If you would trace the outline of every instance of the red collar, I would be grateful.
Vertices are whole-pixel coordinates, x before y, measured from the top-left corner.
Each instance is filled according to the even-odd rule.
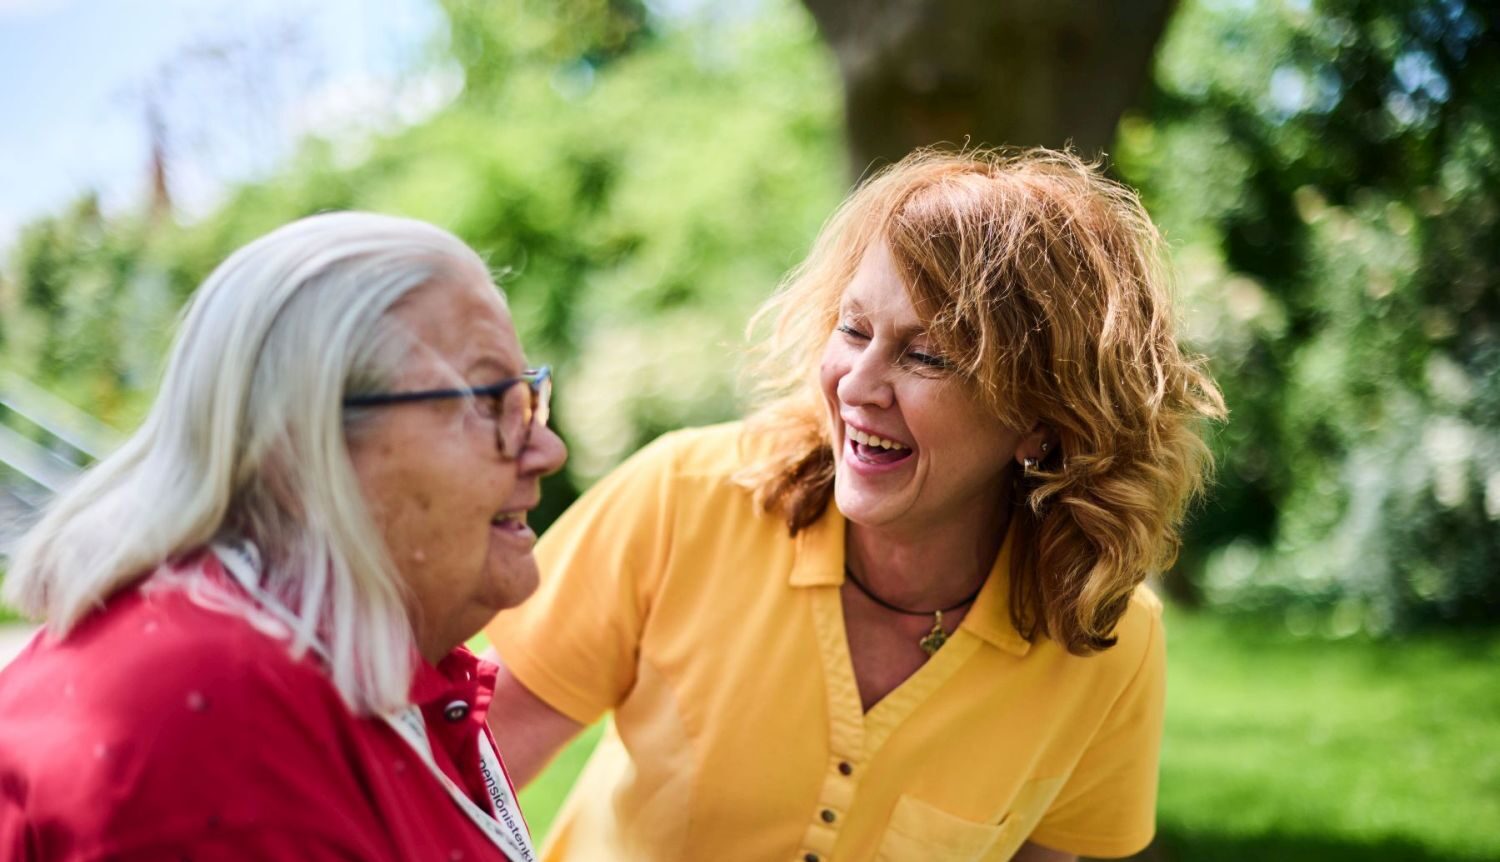
[[[451,701],[464,700],[476,715],[486,715],[497,677],[499,666],[476,657],[467,647],[461,645],[440,660],[436,666],[418,658],[410,693],[411,702],[423,708],[434,707],[441,710]]]

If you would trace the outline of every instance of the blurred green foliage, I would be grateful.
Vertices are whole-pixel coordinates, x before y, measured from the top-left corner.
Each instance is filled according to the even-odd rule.
[[[1172,243],[1181,274],[1186,329],[1225,387],[1233,418],[1215,437],[1222,468],[1214,496],[1198,515],[1171,589],[1187,602],[1272,611],[1299,633],[1395,632],[1418,625],[1500,621],[1500,242],[1496,242],[1500,184],[1500,54],[1494,10],[1461,0],[1285,0],[1269,3],[1187,0],[1173,17],[1145,106],[1122,123],[1113,167],[1141,191]],[[568,472],[549,485],[541,524],[623,456],[665,429],[730,417],[742,409],[736,375],[745,319],[801,254],[845,190],[838,75],[804,10],[787,0],[664,17],[637,0],[442,0],[453,27],[428,71],[463,76],[463,91],[435,116],[403,130],[357,139],[309,140],[277,175],[237,188],[215,212],[186,225],[144,215],[103,218],[91,200],[25,228],[0,281],[0,361],[122,428],[140,419],[181,301],[227,252],[284,221],[323,209],[362,208],[423,218],[455,230],[499,269],[530,355],[559,369],[557,421],[573,450]]]
[[[364,208],[429,220],[455,231],[492,263],[512,305],[529,356],[558,369],[556,420],[572,449],[568,471],[549,483],[537,521],[545,525],[585,485],[664,429],[721,420],[739,411],[736,373],[746,319],[805,248],[845,189],[838,129],[838,81],[809,20],[787,5],[748,20],[689,19],[647,23],[636,7],[622,3],[450,0],[453,37],[434,66],[461,71],[466,85],[455,102],[422,124],[384,137],[351,143],[311,140],[278,176],[240,188],[216,211],[191,225],[152,225],[125,217],[102,226],[95,214],[68,213],[30,225],[9,267],[25,301],[1,294],[5,319],[18,318],[29,339],[13,336],[2,361],[113,423],[129,427],[143,412],[177,306],[229,251],[287,220],[326,209]],[[127,352],[119,339],[98,337],[86,328],[130,331],[140,350]],[[136,294],[150,294],[149,312]]]
[[[1390,631],[1424,623],[1494,622],[1500,613],[1500,231],[1500,32],[1493,7],[1467,3],[1348,0],[1263,3],[1205,2],[1182,7],[1159,51],[1153,94],[1145,111],[1122,122],[1117,158],[1123,175],[1144,190],[1148,206],[1173,240],[1183,278],[1188,329],[1223,383],[1233,416],[1217,441],[1223,468],[1214,499],[1196,521],[1176,591],[1185,599],[1283,610],[1294,630],[1340,634]]]

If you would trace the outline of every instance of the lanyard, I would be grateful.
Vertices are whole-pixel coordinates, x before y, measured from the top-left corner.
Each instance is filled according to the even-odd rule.
[[[385,720],[422,758],[434,775],[438,777],[453,800],[510,859],[533,862],[535,858],[526,824],[522,818],[508,778],[486,735],[482,731],[478,736],[480,767],[494,813],[484,812],[435,764],[421,711],[413,705],[392,716],[384,716]]]
[[[519,808],[513,787],[487,733],[482,729],[477,735],[480,770],[493,811],[485,812],[436,764],[421,710],[415,705],[410,705],[397,712],[380,716],[408,746],[412,748],[462,811],[508,859],[520,862],[535,862],[536,858],[527,826]],[[295,630],[297,619],[260,585],[258,550],[249,542],[236,545],[214,542],[210,549],[238,583],[268,611]],[[313,640],[309,646],[327,662],[330,655],[321,643]]]

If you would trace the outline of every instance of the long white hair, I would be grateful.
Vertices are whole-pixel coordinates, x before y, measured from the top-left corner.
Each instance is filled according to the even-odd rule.
[[[411,291],[438,278],[488,273],[479,257],[452,234],[422,222],[365,213],[329,213],[298,220],[231,254],[205,281],[188,306],[153,407],[139,431],[57,497],[21,542],[3,586],[5,601],[47,624],[48,637],[59,638],[121,588],[220,539],[250,539],[265,561],[261,585],[297,618],[289,648],[299,656],[316,638],[328,649],[331,679],[351,709],[364,713],[388,711],[408,701],[415,645],[402,582],[368,511],[345,444],[370,414],[341,407],[345,394],[385,389],[395,377],[411,345],[389,311]]]

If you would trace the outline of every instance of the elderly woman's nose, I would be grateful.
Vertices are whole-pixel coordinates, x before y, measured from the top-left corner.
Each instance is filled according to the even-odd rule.
[[[542,426],[533,429],[527,444],[522,451],[519,461],[521,472],[525,474],[543,476],[552,474],[561,469],[567,457],[567,448],[558,434],[550,426]]]
[[[890,407],[894,399],[890,378],[890,367],[872,350],[865,350],[852,359],[846,372],[840,378],[836,390],[841,401],[850,406]]]

